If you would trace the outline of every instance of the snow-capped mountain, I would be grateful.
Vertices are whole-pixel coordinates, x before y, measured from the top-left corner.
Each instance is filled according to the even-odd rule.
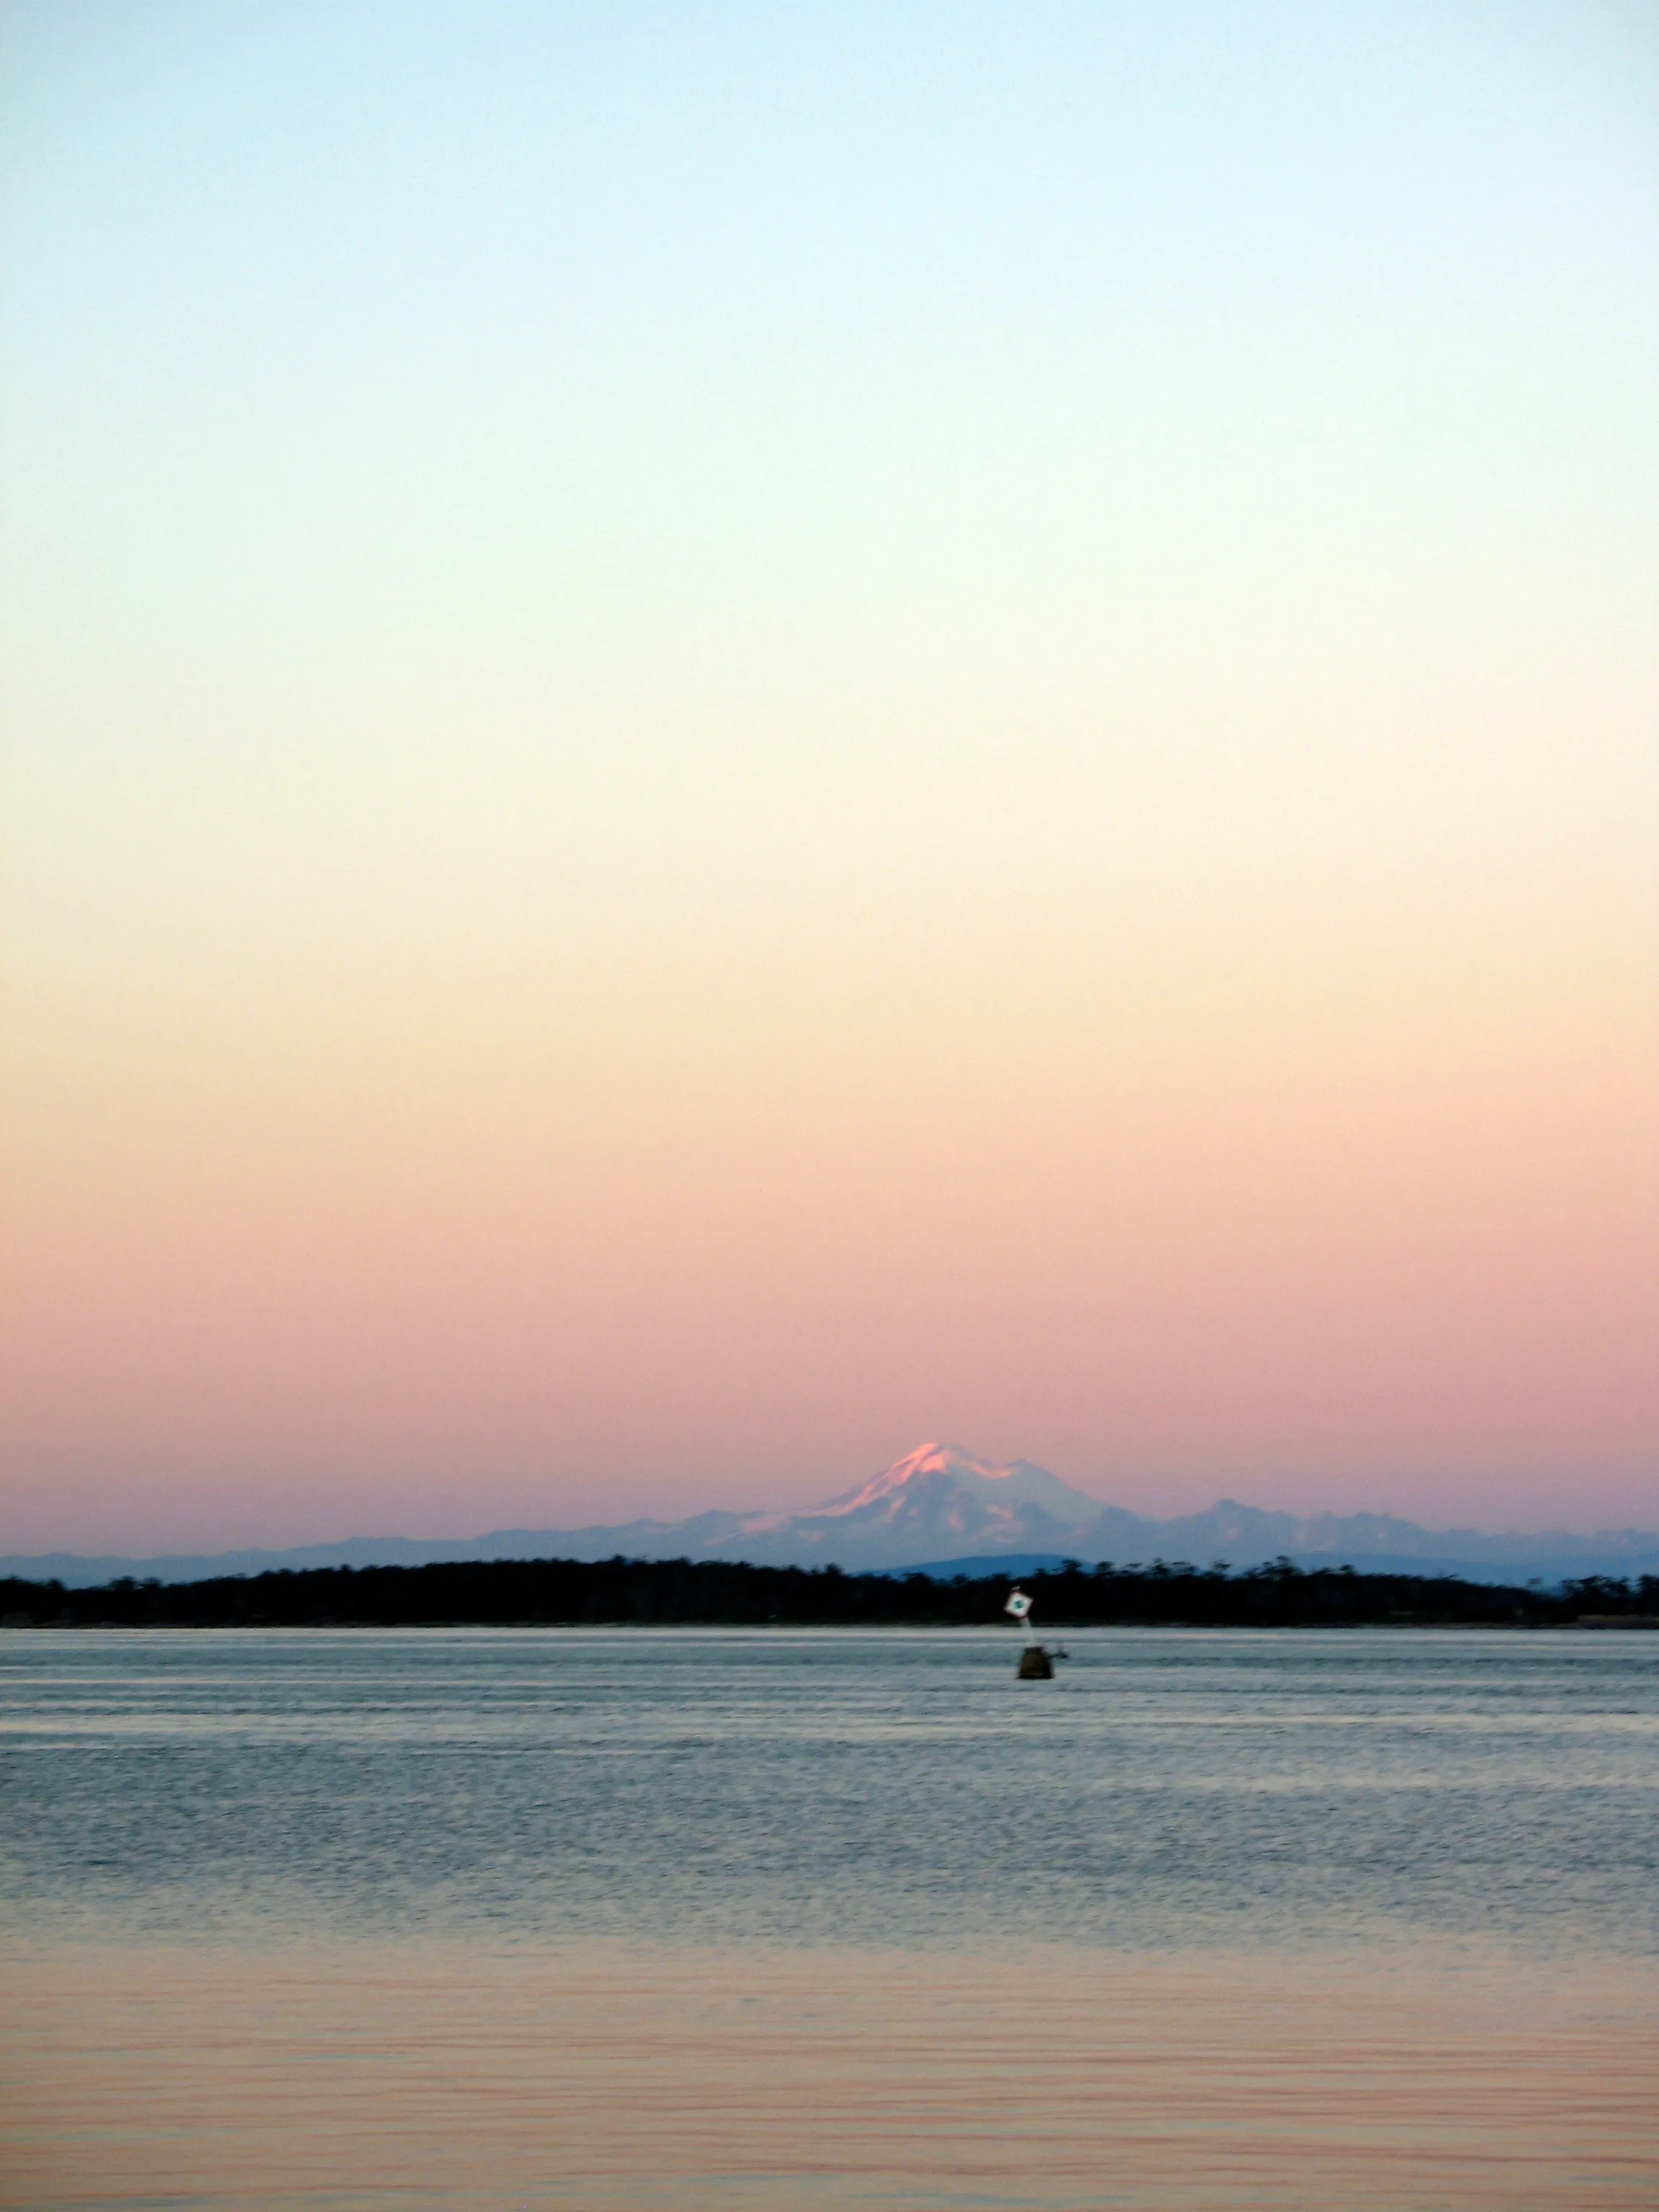
[[[681,1522],[647,1521],[575,1529],[503,1530],[462,1540],[358,1539],[293,1549],[140,1559],[57,1555],[0,1558],[0,1572],[84,1587],[129,1573],[173,1581],[294,1568],[507,1559],[726,1559],[760,1565],[835,1565],[851,1571],[891,1571],[918,1567],[972,1571],[1001,1561],[1020,1572],[1039,1559],[1150,1564],[1156,1559],[1248,1567],[1285,1555],[1305,1565],[1350,1565],[1378,1571],[1449,1571],[1492,1581],[1659,1573],[1659,1533],[1627,1529],[1594,1534],[1490,1534],[1470,1529],[1438,1531],[1380,1515],[1294,1516],[1224,1499],[1205,1513],[1159,1521],[1109,1506],[1028,1462],[988,1462],[956,1446],[930,1441],[863,1482],[805,1514],[709,1511]]]
[[[765,1564],[832,1560],[846,1568],[904,1566],[945,1557],[1068,1550],[1103,1510],[1099,1502],[1029,1462],[988,1463],[954,1446],[935,1442],[922,1445],[871,1479],[805,1516],[735,1516],[738,1525],[706,1545],[706,1551]]]

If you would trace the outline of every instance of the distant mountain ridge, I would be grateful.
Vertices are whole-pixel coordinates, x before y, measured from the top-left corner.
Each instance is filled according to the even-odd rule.
[[[179,1582],[276,1570],[506,1559],[727,1559],[760,1565],[836,1565],[852,1571],[974,1571],[975,1565],[1024,1572],[1033,1557],[1149,1564],[1158,1559],[1246,1568],[1283,1556],[1305,1566],[1346,1565],[1382,1571],[1452,1572],[1476,1580],[1557,1582],[1577,1576],[1659,1574],[1659,1532],[1632,1529],[1532,1534],[1434,1529],[1381,1514],[1295,1516],[1224,1499],[1206,1512],[1160,1521],[1106,1504],[1029,1462],[987,1462],[953,1445],[930,1442],[808,1514],[708,1511],[677,1522],[651,1520],[570,1530],[500,1530],[464,1540],[365,1538],[285,1549],[136,1559],[66,1554],[0,1557],[0,1573],[83,1587],[127,1575]]]

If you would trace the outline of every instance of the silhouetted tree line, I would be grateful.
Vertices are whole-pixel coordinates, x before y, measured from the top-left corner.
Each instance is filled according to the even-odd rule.
[[[1001,1621],[1006,1578],[846,1573],[833,1566],[808,1570],[692,1560],[642,1561],[617,1558],[593,1564],[557,1559],[292,1571],[171,1584],[125,1578],[89,1589],[0,1577],[0,1620],[12,1626],[241,1626],[563,1625],[987,1625]],[[1305,1571],[1284,1559],[1242,1571],[1180,1563],[1062,1568],[1024,1577],[1041,1628],[1111,1624],[1266,1626],[1358,1626],[1402,1623],[1543,1626],[1659,1617],[1659,1577],[1583,1578],[1559,1588],[1494,1586],[1443,1577],[1364,1573],[1347,1568]]]

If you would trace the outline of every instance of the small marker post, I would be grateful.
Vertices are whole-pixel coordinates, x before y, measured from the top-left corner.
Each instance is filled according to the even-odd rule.
[[[1054,1672],[1051,1656],[1031,1632],[1017,1667],[1017,1680],[1052,1680]],[[1018,1625],[1029,1630],[1033,1601],[1015,1584],[1006,1601],[1005,1611]]]

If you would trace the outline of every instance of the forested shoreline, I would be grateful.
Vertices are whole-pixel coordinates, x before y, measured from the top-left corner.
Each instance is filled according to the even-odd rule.
[[[125,1577],[94,1589],[0,1578],[0,1623],[9,1627],[177,1627],[558,1626],[985,1626],[1002,1621],[1006,1578],[869,1574],[693,1560],[647,1561],[618,1558],[594,1563],[556,1559],[289,1571],[170,1584]],[[1077,1565],[1024,1577],[1042,1628],[1093,1626],[1468,1626],[1537,1628],[1659,1625],[1659,1577],[1583,1578],[1555,1589],[1488,1585],[1448,1577],[1366,1573],[1347,1569],[1304,1571],[1286,1559],[1244,1571],[1178,1563]]]

